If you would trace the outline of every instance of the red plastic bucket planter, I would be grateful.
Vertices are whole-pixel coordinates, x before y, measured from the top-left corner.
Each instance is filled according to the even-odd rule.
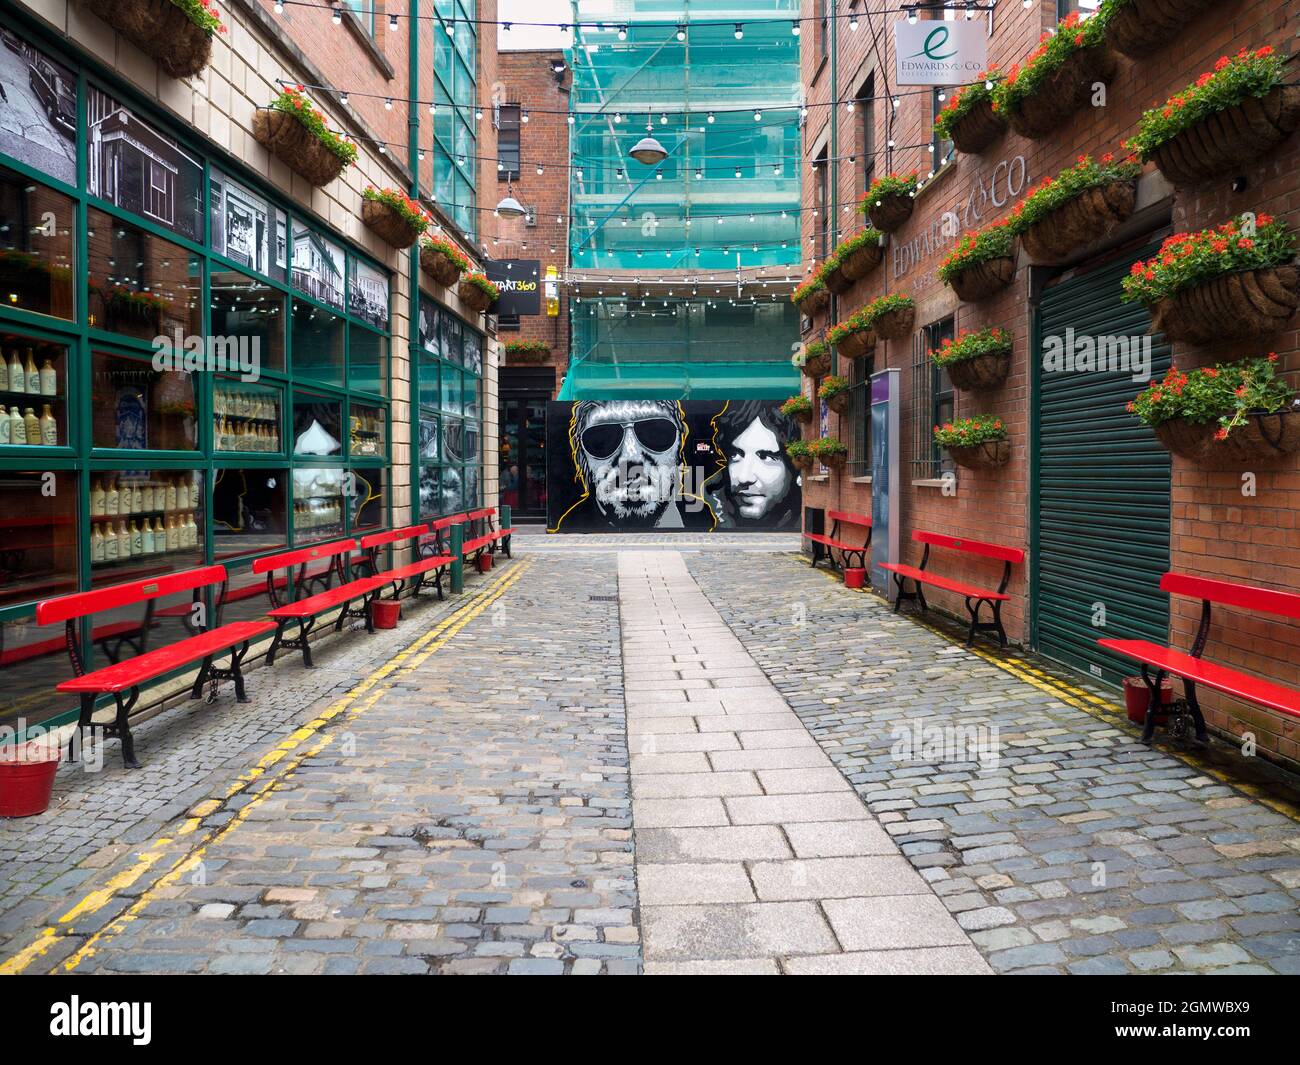
[[[1138,725],[1143,725],[1150,702],[1150,690],[1141,676],[1133,676],[1124,679],[1123,684],[1127,716],[1130,721]],[[1167,677],[1161,684],[1161,705],[1171,705],[1174,697],[1173,683]],[[1167,713],[1156,713],[1156,723],[1163,726],[1167,720]]]
[[[493,565],[493,555],[485,552],[477,556],[476,562],[479,573],[486,573],[492,569]]]
[[[401,604],[395,600],[374,600],[371,605],[372,621],[376,629],[392,629],[396,628],[401,615]]]
[[[27,761],[11,754],[0,753],[0,817],[15,818],[36,815],[44,812],[49,806],[53,785],[59,762],[57,758],[35,761]]]
[[[846,568],[844,571],[844,583],[847,588],[860,589],[865,586],[866,571],[865,568]]]

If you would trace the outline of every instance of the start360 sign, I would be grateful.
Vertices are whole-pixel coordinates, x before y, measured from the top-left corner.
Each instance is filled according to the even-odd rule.
[[[901,85],[923,85],[946,86],[965,84],[974,80],[987,67],[987,28],[982,20],[945,22],[941,21],[896,22],[895,30],[896,80]]]

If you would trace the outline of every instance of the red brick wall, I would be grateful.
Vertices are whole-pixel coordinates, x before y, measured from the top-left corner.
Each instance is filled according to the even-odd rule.
[[[525,206],[536,210],[536,226],[528,226],[523,219],[492,219],[499,245],[493,248],[494,257],[541,260],[539,283],[543,281],[548,265],[554,265],[562,276],[567,263],[569,202],[569,126],[565,114],[568,108],[572,74],[568,70],[558,79],[552,69],[552,61],[565,58],[561,50],[502,51],[498,58],[498,77],[492,89],[503,103],[519,103],[529,108],[529,122],[520,126],[520,178],[512,184],[515,197]],[[547,317],[543,292],[542,315],[521,317],[519,332],[500,332],[503,345],[515,340],[540,340],[552,348],[546,364],[555,366],[557,390],[567,368],[570,339],[567,300],[562,298],[559,316]],[[495,159],[482,162],[481,177],[484,201],[505,195],[506,183],[499,179]],[[544,173],[536,173],[539,162]]]
[[[946,243],[896,279],[889,249],[884,263],[815,321],[810,338],[885,291],[907,292],[918,301],[917,328],[955,311],[957,329],[999,325],[1016,333],[1012,375],[1002,389],[986,395],[955,393],[959,417],[990,411],[1005,418],[1013,441],[1012,462],[998,471],[958,470],[956,495],[911,483],[912,418],[931,416],[911,411],[911,340],[879,343],[874,368],[899,367],[904,398],[903,533],[907,561],[917,558],[906,538],[918,527],[1028,548],[1029,338],[1031,319],[1024,265],[1009,290],[984,303],[963,305],[933,275],[947,250]],[[1228,0],[1201,15],[1140,64],[1121,56],[1119,73],[1109,86],[1106,107],[1081,110],[1047,138],[1031,142],[1011,132],[980,156],[963,155],[918,196],[913,217],[893,237],[899,245],[922,238],[944,211],[953,210],[992,176],[999,162],[1023,155],[1029,183],[1053,176],[1083,153],[1119,152],[1119,142],[1133,132],[1141,112],[1162,102],[1212,66],[1218,55],[1269,44],[1286,52],[1292,43],[1285,26],[1288,5],[1282,0]],[[1295,528],[1300,499],[1300,461],[1294,458],[1257,471],[1257,496],[1242,497],[1240,471],[1207,469],[1174,457],[1171,555],[1172,569],[1300,592],[1300,537]],[[886,131],[887,98],[875,104],[876,142],[882,150],[891,135],[898,148],[877,158],[876,173],[931,170],[931,156],[922,145],[930,140],[930,101],[924,90],[894,86],[893,23],[904,17],[871,0],[855,34],[839,21],[838,98],[851,97],[874,69],[877,95],[888,89],[901,97],[892,130]],[[1241,167],[1250,182],[1242,193],[1230,190],[1232,175],[1176,193],[1172,210],[1174,231],[1198,230],[1244,210],[1272,213],[1300,230],[1300,136],[1263,159]],[[1300,688],[1300,625],[1248,617],[1224,608],[1212,633],[1207,656]],[[1250,728],[1259,738],[1260,748],[1291,762],[1300,761],[1300,723],[1207,694],[1202,701],[1214,726],[1237,733]],[[1040,33],[1056,23],[1054,2],[1029,10],[1005,0],[997,5],[989,58],[1005,69],[1031,52]],[[1295,318],[1288,330],[1268,340],[1210,348],[1175,345],[1174,362],[1185,368],[1275,350],[1288,371],[1300,371]],[[811,102],[803,150],[811,162],[828,123],[829,65],[821,63],[815,34],[807,34],[801,63]],[[871,486],[842,473],[806,486],[807,505],[869,511]],[[1017,569],[1004,617],[1012,639],[1025,640],[1028,631],[1027,566]],[[1200,604],[1174,599],[1171,642],[1185,649],[1193,640]],[[836,107],[841,157],[862,151],[861,114]],[[862,190],[862,162],[840,164],[838,200],[853,203]],[[986,582],[989,570],[944,556],[944,573]],[[994,206],[976,197],[983,218],[962,226],[973,229],[1005,216],[1019,198]],[[866,224],[856,213],[835,212],[845,237]],[[960,599],[936,591],[930,598],[950,612],[963,613]],[[805,207],[812,209],[816,177],[810,165],[805,171]],[[816,220],[806,211],[803,222],[806,253]],[[848,440],[847,428],[831,413],[831,432]]]

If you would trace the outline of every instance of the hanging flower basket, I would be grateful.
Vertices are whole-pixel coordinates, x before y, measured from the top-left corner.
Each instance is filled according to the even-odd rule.
[[[1013,336],[996,326],[979,332],[962,331],[955,340],[944,340],[939,348],[929,351],[931,359],[941,368],[946,370],[954,387],[963,391],[991,390],[999,387],[1005,382],[1010,370],[1013,346]]]
[[[1109,82],[1116,72],[1117,58],[1104,39],[1104,18],[1080,19],[1078,12],[1072,12],[1057,25],[1056,33],[1043,33],[1037,48],[1028,58],[1023,67],[1013,66],[1005,79],[994,87],[992,105],[995,112],[1005,117],[1013,130],[1029,139],[1039,139],[1057,132],[1072,114],[1089,104],[1095,82]]]
[[[457,291],[461,300],[476,313],[485,313],[500,297],[500,289],[483,274],[471,273],[462,278],[458,285]]]
[[[835,250],[829,261],[835,263],[838,270],[849,286],[868,275],[883,259],[882,234],[874,228],[868,228],[843,241]]]
[[[370,229],[395,248],[404,249],[411,247],[430,225],[429,216],[417,202],[395,189],[380,189],[370,186],[363,191],[362,221]]]
[[[870,219],[872,227],[879,231],[888,233],[897,230],[911,217],[914,207],[914,195],[918,186],[918,172],[902,175],[890,175],[874,180],[859,202],[858,209]]]
[[[898,340],[910,336],[915,322],[915,304],[911,297],[900,294],[890,294],[877,298],[861,310],[862,321],[881,339],[890,340]]]
[[[228,32],[214,5],[206,0],[82,0],[87,8],[153,58],[165,73],[176,79],[188,78],[202,72],[210,63],[213,34]]]
[[[835,375],[830,375],[823,380],[818,390],[818,397],[826,402],[829,409],[838,414],[844,414],[849,410],[851,399],[850,383],[847,378]]]
[[[967,154],[979,154],[996,142],[1007,130],[1006,120],[994,110],[992,104],[993,90],[999,77],[995,64],[977,77],[973,85],[951,92],[948,102],[940,113],[934,125],[934,131],[943,137],[952,141],[957,150]]]
[[[1142,167],[1135,160],[1114,164],[1112,154],[1106,153],[1097,163],[1089,156],[1080,156],[1076,165],[1043,182],[1019,204],[1009,217],[1009,231],[1019,237],[1027,253],[1038,262],[1051,262],[1065,258],[1077,250],[1100,239],[1116,225],[1131,216],[1136,196],[1136,179]]]
[[[961,299],[969,303],[985,299],[1008,286],[1015,277],[1015,263],[1012,257],[1012,242],[1007,219],[993,224],[975,234],[962,238],[940,265],[937,275],[941,281],[948,284]]]
[[[278,158],[315,187],[323,187],[339,176],[346,166],[355,163],[357,156],[356,145],[328,129],[324,117],[302,93],[302,87],[285,89],[270,107],[257,110],[253,116],[253,137]]]
[[[949,452],[955,463],[963,467],[975,469],[992,468],[1004,465],[1009,461],[1011,450],[1004,424],[1000,418],[992,415],[980,415],[975,417],[955,420],[934,428],[935,443]]]
[[[831,368],[831,357],[824,344],[812,344],[808,348],[801,366],[801,371],[805,376],[815,380],[828,374]]]
[[[1295,241],[1285,224],[1265,213],[1254,217],[1253,237],[1242,233],[1249,216],[1242,216],[1196,234],[1175,234],[1164,241],[1158,254],[1145,262],[1134,263],[1123,281],[1123,300],[1146,304],[1152,316],[1151,332],[1162,332],[1171,340],[1201,343],[1265,336],[1283,329],[1300,304],[1300,270],[1294,265]]]
[[[1131,58],[1142,58],[1171,41],[1185,25],[1212,4],[1214,0],[1124,0],[1113,7],[1106,26],[1106,39],[1113,48]]]
[[[802,424],[807,424],[812,421],[813,412],[811,400],[801,393],[786,400],[780,408],[781,414],[785,417],[796,421]]]
[[[807,445],[814,459],[830,469],[840,469],[847,463],[847,447],[843,442],[834,438],[824,437],[817,440],[812,441]]]
[[[454,287],[459,281],[463,273],[469,270],[469,262],[455,247],[444,241],[436,240],[427,240],[422,243],[420,253],[420,267],[442,286],[448,288]]]
[[[860,358],[873,349],[876,341],[876,335],[864,317],[863,310],[859,310],[842,322],[838,323],[827,331],[826,338],[827,344],[835,347],[841,357],[852,359]]]
[[[1151,426],[1158,440],[1169,451],[1197,462],[1246,464],[1276,459],[1300,450],[1300,406],[1296,405],[1296,392],[1276,375],[1277,354],[1271,353],[1264,357],[1183,372],[1172,366],[1161,381],[1152,383],[1127,406],[1129,411]]]
[[[829,305],[830,295],[824,283],[820,277],[816,277],[797,288],[791,297],[792,301],[801,313],[810,318],[814,317]]]
[[[511,365],[537,365],[544,364],[550,356],[551,348],[545,343],[538,341],[513,341],[506,344],[504,349],[507,363]]]
[[[828,291],[836,295],[843,295],[852,288],[853,282],[845,276],[839,264],[829,264],[831,269],[825,269],[819,274]]]
[[[804,472],[811,470],[815,460],[811,450],[809,444],[802,440],[796,440],[786,444],[786,452],[794,466]]]
[[[1137,133],[1126,144],[1145,160],[1152,160],[1175,186],[1183,187],[1222,177],[1276,147],[1300,127],[1300,85],[1282,85],[1284,59],[1268,45],[1252,53],[1243,48],[1235,57],[1222,56],[1213,69],[1158,108],[1143,113]]]

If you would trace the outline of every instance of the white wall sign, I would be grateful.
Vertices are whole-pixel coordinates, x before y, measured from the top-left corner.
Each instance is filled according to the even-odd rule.
[[[901,85],[959,85],[973,81],[987,67],[987,28],[982,20],[937,21],[921,20],[911,24],[905,20],[895,23],[896,80]]]

